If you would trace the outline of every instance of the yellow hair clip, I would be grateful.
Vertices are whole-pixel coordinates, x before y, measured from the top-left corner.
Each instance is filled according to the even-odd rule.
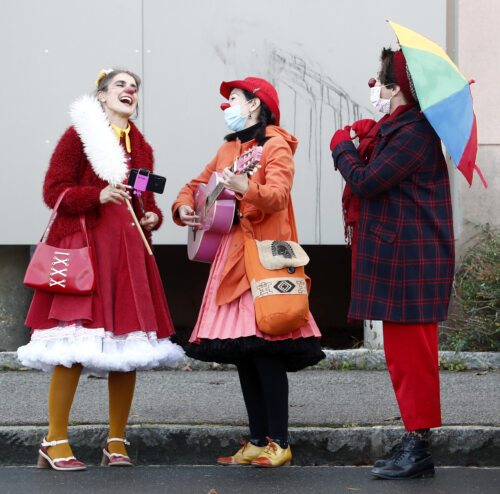
[[[99,73],[98,77],[96,80],[96,87],[99,87],[100,82],[110,73],[114,70],[112,69],[102,69]]]

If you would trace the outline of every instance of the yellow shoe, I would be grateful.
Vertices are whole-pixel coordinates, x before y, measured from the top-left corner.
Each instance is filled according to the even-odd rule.
[[[239,441],[242,446],[238,452],[232,456],[226,457],[220,457],[217,459],[217,463],[223,465],[250,465],[252,461],[260,455],[267,447],[259,447],[252,444],[252,443],[241,440]]]
[[[285,449],[281,448],[278,444],[272,441],[272,439],[268,438],[269,443],[265,448],[261,455],[254,459],[251,463],[253,466],[262,467],[275,467],[286,466],[290,465],[292,459],[292,455],[290,445]]]

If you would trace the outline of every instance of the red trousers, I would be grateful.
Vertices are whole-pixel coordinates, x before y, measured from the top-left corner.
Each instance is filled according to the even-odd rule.
[[[405,324],[383,321],[384,347],[387,365],[390,375],[403,422],[406,430],[412,430],[441,427],[440,391],[439,376],[437,323],[423,324]]]

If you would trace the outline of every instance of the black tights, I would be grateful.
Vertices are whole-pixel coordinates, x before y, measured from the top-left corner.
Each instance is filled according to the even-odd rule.
[[[258,442],[258,445],[264,445],[266,436],[270,437],[283,447],[287,447],[288,435],[288,381],[285,367],[282,361],[274,356],[258,355],[249,358],[237,364],[238,372],[244,399],[249,419],[249,425],[252,443]]]

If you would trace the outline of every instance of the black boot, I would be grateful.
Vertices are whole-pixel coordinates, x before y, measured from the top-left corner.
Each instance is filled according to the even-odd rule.
[[[421,436],[423,435],[412,433],[406,433],[399,446],[395,451],[393,455],[388,458],[376,461],[374,467],[371,472],[374,476],[384,479],[408,479],[420,477],[433,477],[435,472],[432,457],[429,448],[429,440]]]
[[[383,467],[390,462],[394,460],[403,447],[408,443],[408,442],[412,435],[418,439],[429,439],[430,435],[430,429],[419,429],[421,430],[410,431],[406,432],[404,436],[401,438],[400,442],[395,445],[387,455],[379,459],[374,463],[374,467],[377,468]]]
[[[374,468],[378,468],[386,466],[389,462],[393,461],[400,451],[402,447],[403,441],[404,443],[404,437],[399,443],[395,445],[387,455],[383,457],[378,459],[374,464],[373,466]]]

